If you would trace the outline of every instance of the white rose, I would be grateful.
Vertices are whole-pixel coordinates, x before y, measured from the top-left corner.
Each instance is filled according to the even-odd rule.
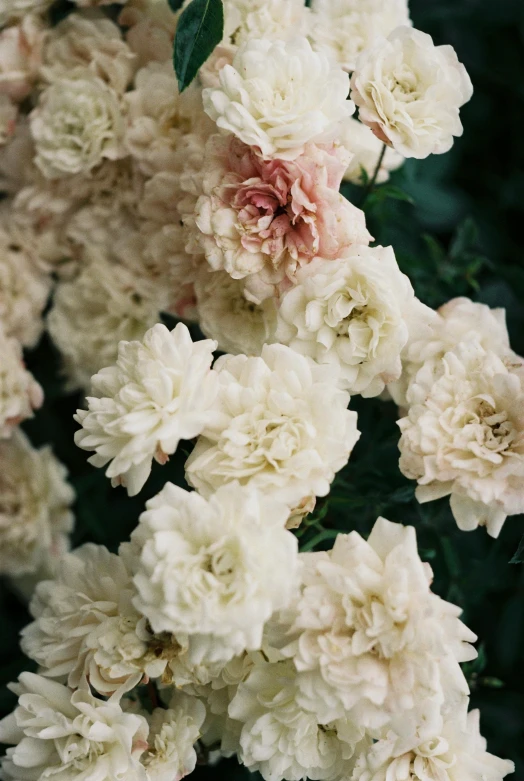
[[[38,342],[43,329],[42,313],[48,298],[52,282],[50,276],[42,273],[34,265],[29,257],[9,234],[0,227],[0,319],[8,336],[16,338],[23,346],[32,347]]]
[[[103,546],[87,544],[62,558],[53,580],[46,580],[38,583],[30,605],[30,610],[35,620],[23,629],[21,644],[24,652],[41,666],[44,675],[66,681],[71,688],[77,688],[85,677],[97,692],[107,695],[123,686],[127,689],[135,685],[146,675],[155,677],[163,674],[167,661],[155,653],[157,641],[146,629],[145,622],[131,603],[135,590],[124,559],[108,552]]]
[[[88,410],[78,410],[75,419],[83,427],[75,435],[75,443],[82,448],[96,453],[88,459],[94,466],[101,467],[110,462],[105,474],[112,479],[113,485],[125,484],[131,497],[139,492],[150,474],[153,458],[163,465],[175,451],[181,439],[190,439],[198,435],[211,420],[214,414],[211,408],[217,392],[217,377],[210,367],[216,342],[205,340],[193,343],[187,327],[180,323],[170,332],[164,325],[158,324],[146,332],[142,341],[119,342],[116,364],[103,369],[92,377],[92,395],[87,397]]]
[[[49,7],[54,0],[0,0],[0,25],[6,24],[9,21],[23,18],[26,14],[33,13],[44,13]]]
[[[118,21],[121,26],[127,28],[126,39],[132,51],[137,54],[140,67],[146,65],[152,61],[165,62],[173,57],[173,42],[179,14],[172,11],[168,3],[163,0],[128,0],[121,12]]]
[[[118,701],[98,699],[91,694],[87,686],[74,692],[60,684],[29,672],[24,672],[12,688],[19,696],[19,702],[14,712],[0,722],[0,741],[15,745],[8,749],[1,765],[4,776],[15,781],[36,781],[50,774],[58,781],[63,781],[82,776],[98,781],[145,781],[145,773],[139,759],[147,746],[148,725],[143,716],[123,712]]]
[[[195,769],[197,757],[194,745],[200,736],[200,732],[206,713],[203,703],[194,697],[188,696],[181,692],[176,692],[172,698],[167,709],[161,708],[155,709],[149,718],[148,752],[142,758],[147,774],[148,781],[171,781],[183,778]]]
[[[256,660],[261,660],[263,652],[257,652],[247,652],[236,657],[226,664],[214,678],[206,685],[193,684],[186,687],[188,693],[198,697],[206,706],[206,719],[202,728],[201,742],[205,746],[215,748],[219,745],[220,756],[229,757],[240,752],[239,740],[242,724],[234,720],[228,715],[228,708],[238,689],[238,685],[247,677]]]
[[[95,76],[107,83],[119,94],[123,93],[129,85],[134,74],[137,58],[123,39],[118,26],[106,18],[90,17],[77,13],[72,13],[51,30],[45,47],[42,74],[46,80],[51,82],[61,79],[74,77],[75,71],[85,75],[86,68]]]
[[[334,65],[322,54],[313,52],[307,39],[298,37],[288,42],[252,39],[238,50],[232,65],[225,65],[219,73],[220,87],[203,89],[204,109],[222,131],[231,132],[248,145],[258,148],[264,158],[277,158],[292,160],[302,153],[307,142],[332,137],[338,123],[353,113],[354,105],[348,99],[348,82],[346,74]]]
[[[362,183],[364,173],[368,180],[373,176],[383,149],[383,145],[370,128],[350,116],[342,126],[342,132],[339,141],[352,156],[345,173],[343,179],[358,185]],[[404,162],[404,157],[392,148],[387,148],[382,160],[376,181],[382,183],[388,180],[390,172],[400,168]]]
[[[74,498],[74,491],[66,481],[67,470],[56,458],[49,447],[35,449],[19,428],[8,441],[0,441],[0,572],[13,576],[35,573],[41,568],[52,569],[69,546],[68,536],[74,526],[71,508]]]
[[[61,181],[62,187],[56,188],[59,192],[63,192],[66,199],[76,191],[79,195],[78,199],[69,197],[69,202],[71,211],[67,216],[63,232],[68,243],[68,255],[73,257],[77,264],[77,270],[82,271],[92,260],[101,264],[105,261],[115,262],[127,267],[126,259],[116,250],[122,239],[126,239],[132,233],[136,232],[137,212],[144,180],[128,158],[120,161],[106,161],[87,178],[79,175]],[[138,276],[148,276],[145,263],[137,267]]]
[[[394,400],[401,407],[407,407],[406,393],[411,381],[422,366],[431,364],[434,368],[440,363],[446,352],[455,348],[459,342],[475,340],[486,350],[495,352],[501,357],[513,355],[510,349],[505,313],[505,309],[491,309],[487,305],[474,302],[467,298],[461,297],[451,300],[434,312],[426,308],[426,327],[413,331],[410,335],[410,339],[402,357],[403,361],[402,375],[399,380],[390,384],[388,389]]]
[[[423,779],[427,781],[475,781],[480,778],[484,781],[501,781],[506,775],[514,772],[513,762],[496,757],[486,751],[486,742],[479,732],[479,710],[472,710],[464,720],[461,711],[445,722],[440,732],[421,742],[411,739],[415,744],[409,751],[404,749],[395,735],[389,733],[360,754],[351,777],[351,781],[404,781],[408,779]]]
[[[244,293],[244,282],[232,278],[227,272],[219,271],[210,273],[207,267],[202,270],[195,286],[199,327],[207,337],[216,339],[219,350],[233,354],[260,355],[263,345],[273,341],[276,322],[276,304],[273,298],[267,298],[259,305],[248,300]]]
[[[27,15],[21,20],[20,24],[8,27],[0,32],[0,93],[7,95],[15,101],[20,102],[28,96],[38,76],[42,58],[42,51],[46,33],[43,25],[37,16]]]
[[[461,136],[463,131],[458,109],[472,97],[473,89],[468,74],[451,46],[434,46],[431,36],[409,27],[399,27],[386,39],[379,39],[367,50],[360,55],[351,80],[351,96],[359,108],[359,118],[384,142],[406,157],[424,158],[431,154],[440,154],[449,151],[453,143],[453,136]]]
[[[359,393],[367,397],[379,395],[387,384],[401,375],[401,352],[408,340],[410,330],[416,329],[426,309],[416,300],[409,278],[400,272],[392,248],[372,247],[353,245],[337,260],[329,261],[318,258],[297,272],[297,284],[283,296],[278,314],[277,340],[321,363],[335,364],[340,370],[340,386],[352,393]]]
[[[466,643],[476,638],[458,619],[459,609],[430,592],[431,569],[418,558],[415,529],[378,518],[367,542],[356,532],[338,535],[331,553],[303,555],[303,583],[297,603],[292,631],[297,637],[284,651],[292,658],[297,671],[298,703],[325,723],[344,717],[371,731],[371,737],[387,725],[400,726],[405,734],[418,729],[422,735],[439,722],[442,703],[446,697],[460,702],[469,692],[458,663],[476,657],[476,652]]]
[[[284,501],[293,508],[312,495],[325,496],[335,475],[346,463],[359,435],[356,425],[356,413],[347,409],[350,394],[336,388],[336,371],[332,367],[316,365],[284,345],[265,345],[260,357],[222,355],[214,365],[219,378],[219,389],[215,417],[203,432],[186,464],[186,479],[202,493],[208,495],[222,485],[238,479],[242,485],[255,487]]]
[[[183,149],[179,149],[185,136],[195,133],[204,135],[211,124],[202,112],[202,102],[200,90],[194,85],[181,95],[178,90],[177,79],[171,59],[166,62],[160,63],[153,61],[139,70],[135,78],[135,88],[124,95],[127,108],[127,126],[125,140],[127,150],[138,163],[139,167],[149,177],[158,172],[170,171],[181,172],[185,162],[185,155]]]
[[[223,42],[239,47],[252,38],[276,39],[284,40],[297,35],[308,35],[310,12],[305,6],[302,0],[224,0],[224,35]]]
[[[306,777],[323,781],[335,781],[348,777],[353,765],[352,758],[356,745],[362,737],[363,731],[343,719],[324,725],[319,724],[315,715],[303,709],[298,701],[297,676],[292,661],[282,661],[270,663],[261,661],[255,664],[245,681],[240,683],[228,710],[230,717],[241,724],[239,753],[239,760],[252,771],[259,771],[265,781],[300,781]]]
[[[312,0],[311,6],[313,13],[310,36],[315,47],[332,56],[349,73],[355,69],[359,55],[371,45],[378,36],[386,37],[396,28],[403,25],[411,25],[407,0]]]
[[[52,307],[47,318],[47,327],[51,337],[61,354],[69,389],[89,388],[92,375],[96,374],[100,369],[116,361],[119,341],[140,339],[160,318],[160,311],[167,308],[169,291],[157,281],[149,279],[135,270],[107,260],[102,256],[86,265],[75,279],[59,283],[55,290]],[[92,233],[84,234],[84,242],[89,237],[93,243],[94,237]]]
[[[124,155],[122,143],[124,127],[122,111],[117,94],[103,81],[87,72],[84,76],[72,79],[64,78],[53,82],[41,95],[37,106],[30,115],[31,129],[36,148],[35,163],[46,178],[53,179],[80,173],[86,175],[105,159],[115,160]]]
[[[419,483],[415,496],[424,503],[450,494],[450,507],[460,529],[468,531],[485,524],[490,536],[497,537],[507,516],[524,512],[524,375],[522,359],[508,355],[502,357],[483,348],[477,340],[463,341],[444,355],[440,362],[430,361],[421,368],[410,383],[407,393],[408,414],[398,422],[402,434],[399,444],[401,453],[400,468],[404,474]]]
[[[32,375],[24,367],[21,345],[16,339],[6,337],[0,323],[0,440],[9,437],[16,426],[25,419],[33,416],[33,410],[39,408],[43,401],[43,391]]]
[[[289,512],[286,505],[256,491],[241,487],[238,483],[221,487],[207,501],[195,492],[191,493],[169,483],[148,504],[133,537],[142,550],[134,580],[138,590],[135,604],[148,620],[155,632],[166,632],[189,637],[189,657],[196,664],[228,661],[245,650],[255,650],[261,647],[264,624],[276,610],[286,607],[292,597],[296,586],[298,561],[296,537],[284,528]]]
[[[237,49],[251,39],[279,40],[288,40],[293,37],[308,35],[310,28],[311,13],[302,0],[224,0],[224,32],[222,40],[199,71],[199,78],[204,87],[219,87],[219,74],[222,67],[227,64],[232,65]]]
[[[30,134],[27,139],[23,124],[19,131],[19,126],[12,142],[6,148],[6,174],[14,179],[9,188],[16,193],[12,202],[3,201],[0,207],[0,219],[15,241],[41,270],[57,272],[61,279],[70,278],[94,258],[101,263],[112,255],[115,244],[121,235],[127,235],[134,225],[132,217],[137,212],[144,181],[129,157],[115,161],[105,160],[86,176],[81,173],[54,180],[45,179],[33,164],[34,150]]]

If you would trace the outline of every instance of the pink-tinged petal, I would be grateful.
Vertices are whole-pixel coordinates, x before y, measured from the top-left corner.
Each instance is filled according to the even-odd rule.
[[[286,278],[292,281],[297,268],[307,265],[317,254],[329,259],[337,258],[344,249],[355,243],[366,244],[372,239],[366,229],[364,214],[340,195],[339,187],[348,162],[347,150],[333,145],[319,146],[307,143],[303,153],[292,161],[277,159],[263,160],[253,147],[248,147],[235,137],[213,136],[208,143],[205,160],[204,193],[199,199],[196,211],[196,225],[203,235],[198,239],[209,262],[215,269],[224,268],[235,278],[243,278],[253,273],[261,274],[262,288],[272,291],[275,284],[280,286]],[[263,268],[250,272],[245,253],[263,258]],[[228,213],[227,224],[212,217],[221,212]]]

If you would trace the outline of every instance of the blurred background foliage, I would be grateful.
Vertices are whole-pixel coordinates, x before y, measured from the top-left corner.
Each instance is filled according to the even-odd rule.
[[[462,112],[465,133],[448,154],[421,161],[411,160],[366,199],[365,207],[371,231],[380,244],[393,244],[401,268],[410,276],[419,297],[433,308],[460,294],[506,310],[513,348],[524,355],[524,254],[520,246],[524,217],[524,0],[410,0],[414,25],[433,36],[437,44],[452,44],[471,75],[476,92]],[[434,590],[463,608],[465,621],[478,635],[479,659],[465,667],[472,691],[472,706],[482,709],[482,728],[492,752],[516,761],[516,779],[524,779],[524,566],[515,555],[524,532],[524,517],[513,517],[507,521],[498,540],[490,539],[483,529],[468,534],[458,531],[445,500],[421,506],[414,499],[414,487],[398,470],[396,410],[392,403],[355,398],[352,403],[358,411],[362,436],[345,470],[338,476],[328,499],[320,502],[299,532],[302,549],[329,547],[336,532],[356,529],[366,536],[378,514],[416,526],[422,558],[430,562],[435,572]],[[74,546],[90,540],[116,550],[118,543],[129,536],[147,499],[156,493],[167,479],[183,486],[183,452],[162,468],[157,466],[140,496],[130,500],[122,489],[112,489],[102,471],[92,469],[72,439],[76,427],[71,417],[82,399],[63,394],[57,354],[45,339],[26,361],[46,390],[45,406],[25,428],[35,445],[51,442],[57,455],[68,467],[77,495]],[[0,611],[3,641],[0,646],[0,710],[2,715],[13,707],[13,697],[2,687],[28,665],[18,648],[18,631],[29,619],[25,608],[5,583],[0,585]],[[229,781],[247,778],[250,774],[231,761],[216,768],[196,768],[195,779],[228,777]],[[363,191],[347,186],[345,194],[358,204]]]

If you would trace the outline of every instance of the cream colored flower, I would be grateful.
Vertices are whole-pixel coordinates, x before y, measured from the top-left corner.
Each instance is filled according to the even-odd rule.
[[[358,56],[369,47],[377,37],[386,37],[397,27],[410,24],[408,5],[407,0],[312,0],[311,6],[313,13],[310,36],[316,49],[320,50],[331,56],[348,72],[355,70]]]
[[[276,40],[250,39],[236,54],[232,65],[225,65],[219,73],[220,87],[203,90],[204,109],[222,131],[231,132],[248,145],[256,148],[264,158],[276,158],[292,160],[302,153],[307,142],[318,140],[333,140],[338,123],[353,113],[355,105],[347,99],[348,89],[347,77],[342,70],[332,65],[323,54],[313,52],[306,38],[298,37],[288,42]]]
[[[145,772],[139,760],[147,746],[148,725],[143,716],[123,712],[118,701],[96,699],[86,687],[73,692],[65,686],[29,672],[24,672],[12,688],[20,697],[15,711],[0,722],[0,741],[15,745],[8,750],[2,761],[2,774],[13,781],[36,781],[50,775],[57,781],[68,781],[73,778],[88,778],[92,781],[145,781]]]
[[[211,272],[205,267],[201,272],[195,286],[199,327],[205,335],[216,340],[220,351],[233,354],[260,355],[263,345],[273,341],[276,324],[276,304],[273,298],[267,298],[259,305],[248,300],[245,295],[243,281],[234,279],[225,271]]]
[[[75,443],[85,450],[96,452],[88,459],[94,466],[101,467],[109,463],[106,473],[114,485],[125,485],[131,497],[140,491],[150,473],[153,458],[163,465],[175,451],[181,439],[190,439],[198,435],[210,421],[214,414],[212,407],[217,391],[217,377],[210,367],[216,342],[205,340],[193,343],[187,327],[180,323],[170,332],[164,325],[158,324],[148,330],[141,341],[119,342],[116,364],[103,369],[92,377],[92,395],[87,398],[88,410],[78,410],[75,419],[83,427],[75,435]]]
[[[22,19],[26,14],[33,13],[44,13],[54,0],[0,0],[0,26],[12,20]]]
[[[339,141],[351,155],[351,159],[343,177],[344,180],[358,185],[363,183],[363,176],[367,177],[368,180],[372,178],[382,152],[383,144],[374,134],[370,128],[352,117],[343,122],[341,135]],[[376,181],[382,183],[388,180],[390,172],[400,168],[404,162],[404,157],[395,150],[388,147],[383,158]]]
[[[200,732],[206,713],[204,705],[197,699],[176,691],[172,698],[167,709],[156,708],[148,719],[150,728],[148,740],[149,748],[142,761],[146,769],[148,781],[179,781],[195,769],[197,757],[194,745],[200,736]]]
[[[301,0],[224,0],[224,37],[223,41],[239,47],[249,40],[256,38],[275,39],[285,40],[298,35],[306,35],[309,30],[309,19],[310,13]]]
[[[10,235],[0,227],[0,319],[7,335],[15,338],[24,346],[31,347],[36,344],[43,330],[42,312],[46,304],[51,289],[51,278],[36,268],[26,254],[16,243]]]
[[[463,341],[447,352],[438,364],[430,361],[421,368],[410,383],[407,393],[408,414],[398,422],[402,433],[399,446],[401,452],[400,467],[402,472],[419,483],[416,494],[419,501],[424,502],[450,495],[450,507],[460,529],[469,530],[485,524],[489,534],[494,537],[498,535],[507,515],[524,512],[524,376],[522,359],[510,355],[501,357],[496,353],[484,349],[477,340]]]
[[[363,730],[343,719],[321,725],[314,714],[303,709],[299,704],[296,673],[292,661],[279,661],[274,663],[260,662],[254,665],[246,680],[240,683],[228,710],[230,717],[241,723],[239,760],[252,771],[259,771],[265,781],[300,781],[306,777],[323,781],[335,781],[349,776],[353,765],[351,759],[357,744],[363,736]]]
[[[0,440],[9,437],[16,426],[25,419],[33,416],[33,411],[41,406],[43,401],[43,391],[32,375],[24,368],[22,350],[20,344],[16,339],[6,337],[0,323]]]
[[[71,508],[74,498],[74,491],[66,481],[67,470],[53,454],[49,446],[35,450],[19,428],[8,441],[0,441],[0,573],[15,576],[30,574],[46,566],[52,570],[69,546],[68,536],[74,526]]]
[[[221,756],[229,757],[240,752],[240,745],[239,740],[242,726],[241,722],[232,719],[228,714],[228,708],[238,689],[238,685],[247,677],[256,660],[262,660],[266,650],[255,652],[247,652],[236,657],[226,664],[220,671],[207,685],[194,684],[186,686],[184,690],[189,694],[200,699],[206,706],[206,719],[202,727],[201,743],[205,746],[217,751],[217,745]]]
[[[378,138],[406,157],[424,158],[431,154],[440,154],[449,151],[453,143],[453,137],[462,135],[463,130],[458,109],[472,97],[473,89],[469,76],[451,46],[434,46],[431,36],[406,26],[397,28],[387,39],[379,38],[359,57],[351,81],[351,96],[359,108],[359,119],[371,128]]]
[[[55,81],[42,93],[37,106],[30,116],[31,128],[36,150],[35,163],[46,178],[53,179],[80,173],[85,176],[105,159],[116,160],[124,155],[123,146],[124,120],[117,93],[101,79],[88,72],[83,74],[77,73],[74,78],[62,78]]]
[[[126,34],[126,39],[132,51],[137,54],[140,67],[146,65],[152,61],[165,62],[171,59],[173,54],[173,43],[179,14],[172,11],[168,3],[163,0],[128,0],[121,12],[118,20],[120,25],[127,29]]]
[[[88,174],[81,173],[54,180],[46,179],[33,164],[27,171],[27,157],[32,161],[33,151],[24,147],[24,139],[20,138],[21,154],[28,156],[20,161],[23,169],[17,174],[16,165],[11,165],[14,177],[22,180],[22,189],[14,187],[16,194],[12,201],[3,201],[0,207],[0,218],[4,228],[31,259],[34,265],[45,271],[54,271],[63,279],[70,279],[93,259],[101,263],[106,259],[115,259],[114,247],[120,236],[128,234],[135,229],[138,208],[145,181],[129,157],[115,161],[105,160]]]
[[[373,247],[353,245],[337,260],[329,261],[318,258],[297,272],[297,285],[284,294],[278,313],[277,340],[321,363],[335,364],[340,370],[340,386],[352,393],[359,393],[366,397],[379,395],[387,384],[401,375],[401,353],[408,340],[410,331],[417,331],[425,309],[416,299],[409,278],[400,272],[392,248]]]
[[[57,569],[54,579],[40,582],[31,601],[30,610],[35,620],[22,631],[22,648],[27,655],[39,664],[44,675],[64,681],[72,688],[77,688],[85,677],[97,692],[106,695],[122,688],[132,688],[145,676],[157,677],[163,673],[167,662],[155,653],[156,641],[145,625],[145,621],[132,604],[135,591],[129,571],[123,558],[110,553],[102,546],[88,544],[63,557]]]
[[[445,699],[460,702],[467,697],[468,689],[458,663],[475,657],[475,651],[467,643],[476,637],[458,620],[461,610],[430,592],[431,569],[419,559],[414,529],[378,518],[367,542],[356,532],[338,536],[330,554],[303,554],[303,582],[292,627],[297,637],[285,650],[297,668],[298,704],[314,714],[322,724],[338,718],[349,718],[374,736],[389,724],[409,735],[417,728],[422,735],[439,723],[442,704]]]
[[[333,367],[316,365],[284,345],[265,345],[260,357],[226,355],[216,360],[215,369],[219,377],[219,391],[215,417],[204,430],[186,464],[186,479],[207,497],[220,486],[236,480],[283,500],[293,509],[311,494],[326,496],[336,472],[344,466],[359,435],[356,425],[356,413],[348,410],[349,394],[336,388],[337,374]]]
[[[200,90],[194,85],[180,96],[178,89],[177,78],[170,58],[167,62],[160,63],[153,61],[138,71],[135,78],[135,88],[126,94],[125,99],[128,109],[126,137],[126,147],[146,175],[151,176],[158,172],[169,170],[180,171],[184,161],[178,147],[184,136],[199,130],[199,124],[206,126],[208,120],[203,115]]]
[[[504,309],[491,309],[487,305],[474,302],[467,298],[462,297],[451,300],[434,312],[426,308],[426,327],[412,332],[402,358],[403,367],[401,378],[387,387],[397,405],[404,408],[408,405],[406,395],[409,384],[421,367],[431,365],[435,371],[439,365],[446,352],[455,348],[459,343],[473,340],[478,342],[485,350],[495,352],[501,357],[508,356],[511,360],[514,356],[510,348]]]
[[[199,71],[199,77],[204,87],[219,87],[219,71],[226,64],[232,65],[235,54],[239,47],[251,39],[279,40],[287,40],[298,35],[307,36],[310,29],[311,12],[304,4],[303,0],[224,0],[224,33],[222,41],[215,49]]]
[[[414,747],[407,751],[401,746],[398,737],[390,733],[360,754],[350,781],[435,781],[501,781],[506,775],[514,772],[514,762],[501,759],[487,752],[485,739],[481,737],[479,730],[479,710],[473,710],[464,718],[461,713],[446,721],[441,731],[426,740],[417,743],[416,736],[410,736]]]
[[[289,513],[287,505],[235,483],[221,487],[207,501],[195,492],[189,493],[169,482],[160,493],[149,502],[132,539],[143,548],[134,580],[138,590],[135,605],[146,617],[156,633],[167,632],[189,638],[189,660],[195,664],[226,662],[246,650],[256,650],[261,647],[264,624],[276,610],[286,607],[291,600],[297,581],[297,539],[284,527]]]
[[[14,200],[0,202],[0,214],[3,225],[7,220],[9,232],[15,244],[27,255],[34,267],[46,273],[56,271],[61,277],[64,270],[75,266],[64,233],[72,204],[70,199],[66,199],[38,187],[25,186],[15,194]]]
[[[61,354],[69,388],[89,388],[91,377],[102,368],[116,361],[119,341],[139,339],[159,320],[160,312],[167,307],[168,293],[160,283],[120,264],[111,262],[101,257],[87,264],[75,279],[59,283],[56,288],[51,309],[47,318],[47,327],[51,337]]]
[[[74,78],[75,72],[79,73],[81,77],[85,77],[86,69],[96,77],[105,82],[119,94],[125,92],[133,77],[136,65],[136,56],[125,42],[117,25],[104,17],[90,16],[79,13],[72,13],[51,30],[45,47],[42,74],[45,79],[50,82],[62,79]]]
[[[0,32],[0,93],[8,96],[16,102],[24,100],[29,94],[38,76],[42,58],[42,50],[46,34],[43,23],[38,17],[29,14],[24,16],[19,24],[8,27]]]

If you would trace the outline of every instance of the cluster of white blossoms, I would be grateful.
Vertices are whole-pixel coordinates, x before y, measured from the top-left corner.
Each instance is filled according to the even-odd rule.
[[[72,770],[103,781],[118,778],[163,781],[182,778],[194,769],[198,755],[236,756],[249,770],[258,770],[266,781],[401,779],[500,781],[514,766],[488,753],[479,731],[477,711],[468,712],[469,691],[459,663],[474,658],[473,635],[459,619],[460,610],[431,592],[432,569],[419,558],[414,529],[379,518],[367,542],[356,532],[339,535],[331,552],[298,554],[296,536],[284,526],[290,511],[285,504],[257,489],[243,487],[238,481],[220,488],[208,499],[168,483],[148,504],[129,543],[122,544],[118,555],[90,543],[63,557],[55,579],[40,582],[30,605],[34,620],[23,632],[22,649],[39,664],[39,674],[23,673],[13,689],[20,697],[15,711],[0,723],[0,740],[11,745],[2,763],[2,776],[13,781],[39,780],[50,772],[68,779]]]
[[[462,130],[458,111],[471,95],[471,84],[453,49],[412,28],[405,0],[285,0],[224,0],[224,36],[189,88],[180,94],[171,56],[179,15],[166,0],[75,0],[57,23],[52,0],[0,0],[0,382],[0,573],[38,579],[29,607],[34,620],[22,631],[22,648],[39,667],[12,685],[19,704],[0,724],[0,741],[10,745],[0,770],[5,780],[181,781],[198,762],[230,755],[269,781],[501,781],[513,764],[487,753],[460,664],[475,657],[473,633],[459,620],[460,609],[431,592],[432,571],[419,557],[414,529],[379,518],[367,541],[356,532],[339,534],[331,551],[300,553],[295,530],[345,466],[360,435],[350,396],[391,396],[401,409],[400,469],[417,482],[420,502],[447,496],[461,529],[484,525],[496,536],[506,516],[524,510],[524,362],[511,351],[502,312],[459,298],[435,313],[418,300],[391,247],[374,246],[363,212],[340,193],[341,182],[384,181],[406,158],[446,152]],[[168,482],[146,505],[136,528],[115,554],[91,542],[68,551],[73,492],[50,448],[34,449],[18,425],[43,403],[42,389],[23,364],[22,348],[33,348],[45,330],[58,351],[66,390],[83,392],[75,442],[117,487],[137,496],[154,470],[187,447],[186,489]],[[166,327],[163,314],[196,324]]]
[[[23,595],[30,593],[38,579],[54,575],[61,556],[69,549],[69,535],[73,526],[72,505],[75,493],[66,480],[67,470],[54,455],[50,447],[35,448],[20,426],[43,406],[44,390],[25,364],[24,350],[35,347],[44,330],[43,314],[47,305],[53,282],[48,270],[19,238],[5,196],[11,193],[12,176],[25,175],[25,153],[27,138],[27,120],[19,113],[19,105],[28,99],[37,81],[45,36],[45,23],[34,11],[45,11],[49,4],[17,0],[0,3],[0,25],[12,23],[0,30],[0,185],[3,200],[0,217],[0,575],[8,576],[12,585]]]

